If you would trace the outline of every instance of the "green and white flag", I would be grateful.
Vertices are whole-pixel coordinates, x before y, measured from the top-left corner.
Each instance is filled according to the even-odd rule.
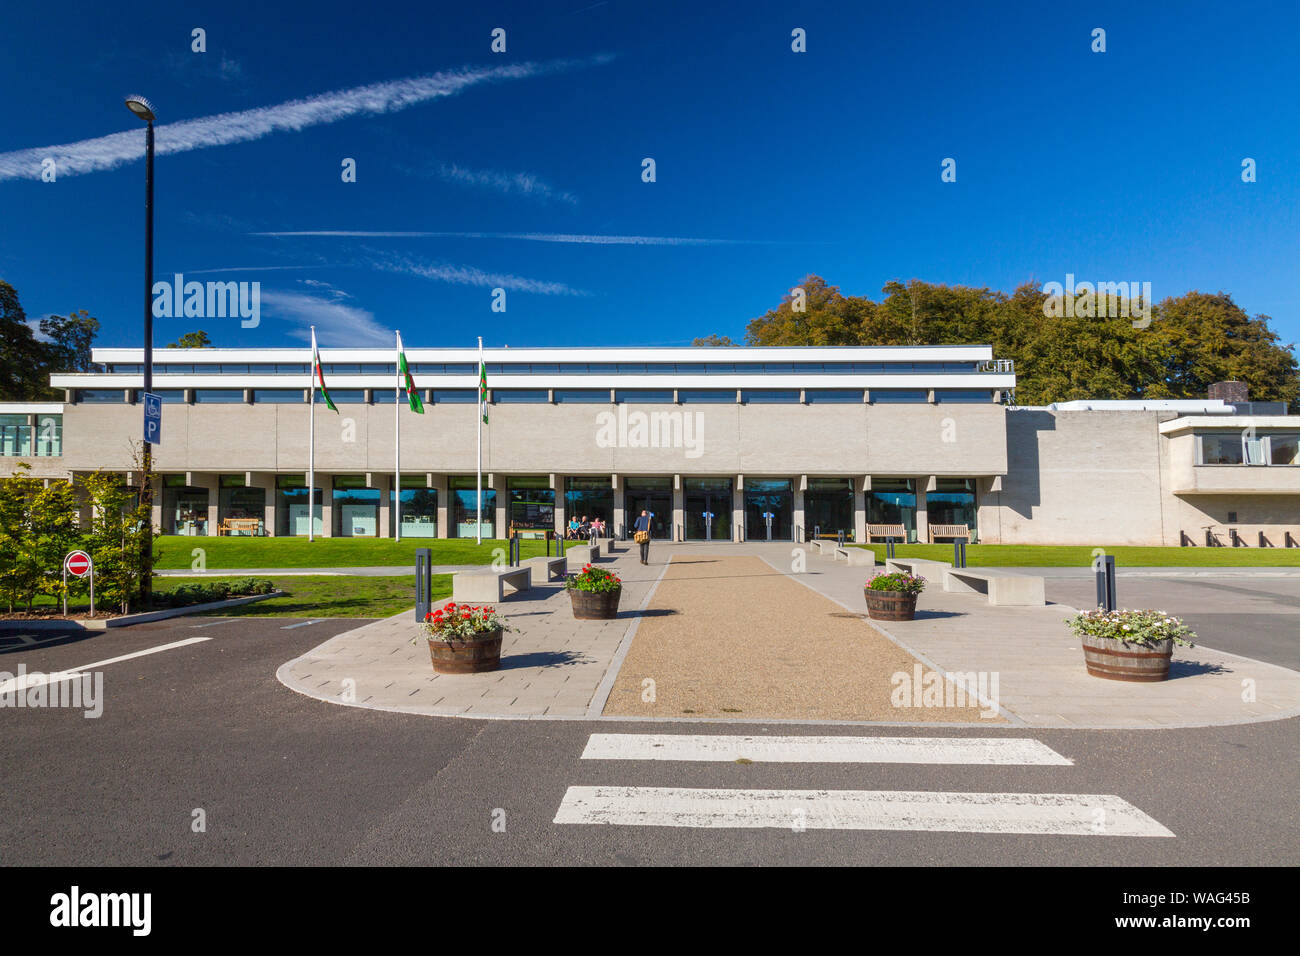
[[[484,424],[487,424],[489,420],[488,411],[488,394],[486,378],[486,367],[482,352],[481,338],[480,341],[479,384],[479,400],[481,419]]]
[[[323,369],[317,345],[315,334],[313,326],[311,333],[313,370],[313,378],[318,384],[318,390],[325,405],[331,410],[337,412],[337,408],[330,397],[323,376]]]
[[[400,337],[400,332],[397,332],[397,351],[399,383],[405,390],[407,401],[411,410],[419,414],[424,414],[424,407],[411,375]]]

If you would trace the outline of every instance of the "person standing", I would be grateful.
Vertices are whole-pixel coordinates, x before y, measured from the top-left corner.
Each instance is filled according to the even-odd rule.
[[[643,565],[648,564],[648,558],[650,542],[650,518],[647,510],[642,510],[640,515],[634,523],[634,538],[639,545],[640,551],[640,560]]]

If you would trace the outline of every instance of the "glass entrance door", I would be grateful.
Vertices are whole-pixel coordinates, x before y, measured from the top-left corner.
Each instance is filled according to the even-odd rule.
[[[685,478],[684,482],[685,536],[686,540],[719,540],[728,541],[732,539],[733,480],[729,478]]]
[[[806,538],[811,539],[817,534],[824,538],[837,538],[839,532],[844,531],[846,540],[853,540],[855,517],[855,495],[852,478],[810,478],[804,497],[804,525]]]
[[[793,532],[793,495],[792,484],[789,479],[750,479],[746,477],[744,490],[745,505],[745,540],[768,540],[768,520],[767,515],[771,515],[771,540],[791,540]]]
[[[672,540],[672,479],[667,477],[651,478],[629,479],[625,481],[624,537],[629,540],[633,536],[635,523],[643,509],[650,513],[651,538],[659,540]]]

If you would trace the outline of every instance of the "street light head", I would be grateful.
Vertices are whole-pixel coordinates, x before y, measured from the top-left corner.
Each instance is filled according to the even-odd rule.
[[[139,118],[147,122],[152,123],[156,118],[153,106],[144,96],[132,95],[125,98],[125,103],[128,109]]]

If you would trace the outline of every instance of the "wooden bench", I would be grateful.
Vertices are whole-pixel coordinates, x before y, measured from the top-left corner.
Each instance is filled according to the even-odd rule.
[[[219,523],[218,536],[239,533],[244,533],[254,536],[260,535],[262,521],[260,519],[252,518],[245,519],[239,518],[226,518]]]
[[[532,568],[536,575],[541,575],[543,580],[548,581],[556,579],[562,580],[566,577],[567,559],[563,556],[552,557],[544,556],[538,556],[524,560],[521,564]]]
[[[479,570],[455,572],[452,579],[453,589],[452,597],[455,602],[487,603],[498,603],[504,600],[506,583],[510,585],[516,593],[530,589],[532,581],[532,568],[527,566],[498,569],[488,568]]]
[[[948,568],[943,572],[944,591],[987,594],[989,605],[1006,606],[1042,606],[1046,604],[1043,577],[1021,575],[995,569]]]
[[[930,524],[928,530],[930,543],[935,543],[937,538],[963,538],[969,542],[972,533],[968,525],[960,524]]]
[[[871,543],[878,538],[882,541],[892,536],[897,543],[907,543],[907,532],[903,524],[868,524],[867,529],[867,543]]]
[[[834,558],[837,562],[843,560],[850,566],[875,566],[875,556],[874,551],[863,548],[851,547],[835,547],[834,552]]]

